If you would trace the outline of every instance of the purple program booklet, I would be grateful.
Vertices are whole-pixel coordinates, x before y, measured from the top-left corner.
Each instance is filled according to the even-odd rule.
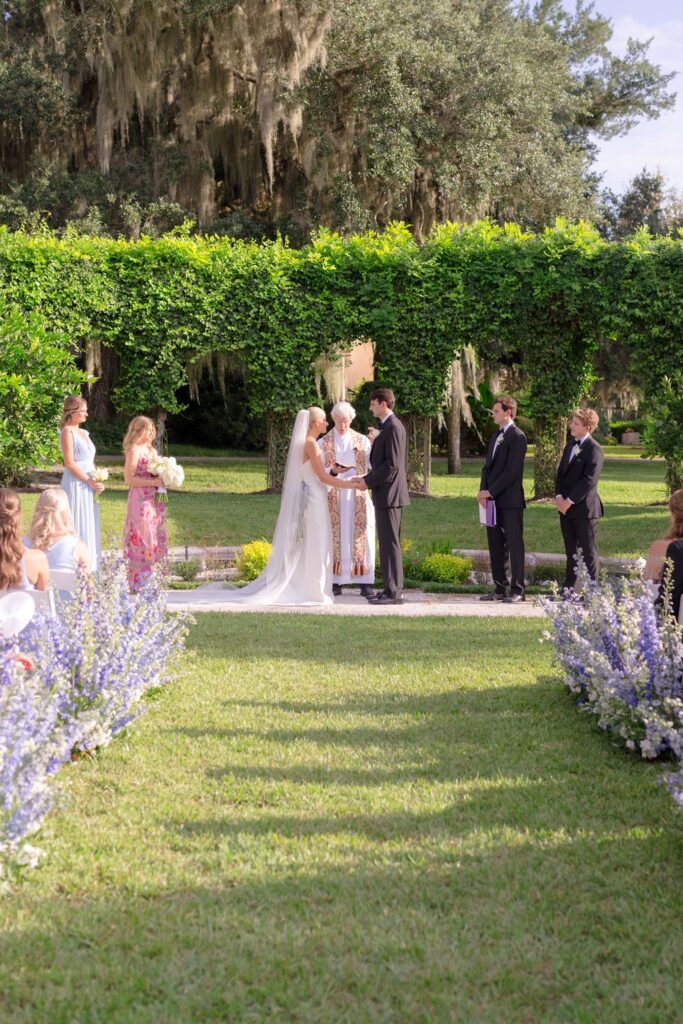
[[[484,509],[479,505],[479,514],[480,524],[489,527],[496,526],[497,521],[495,500],[491,499],[487,499],[486,508]]]

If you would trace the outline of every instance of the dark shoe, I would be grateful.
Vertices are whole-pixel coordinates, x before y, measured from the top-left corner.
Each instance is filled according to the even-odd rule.
[[[507,600],[505,593],[493,592],[480,596],[480,601],[492,602],[493,601],[501,601]]]
[[[360,586],[360,595],[368,599],[374,598],[375,593],[370,585],[364,584]]]
[[[515,604],[525,602],[525,595],[520,593],[514,593],[509,596],[504,598],[504,603]]]
[[[341,585],[337,584],[333,584],[332,591],[333,589],[333,596],[341,596],[342,592],[342,588]]]
[[[403,598],[399,596],[393,597],[385,593],[381,593],[372,603],[376,605],[384,605],[391,604],[400,605],[404,603]]]
[[[380,596],[384,596],[385,591],[376,591],[367,596],[367,600],[372,603],[376,602]]]

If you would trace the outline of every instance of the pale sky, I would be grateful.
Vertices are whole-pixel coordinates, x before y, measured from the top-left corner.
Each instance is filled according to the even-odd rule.
[[[650,59],[666,72],[675,71],[679,74],[670,87],[678,94],[675,109],[665,113],[655,120],[643,121],[625,136],[600,143],[600,152],[596,166],[604,174],[603,184],[618,193],[623,191],[630,181],[645,165],[650,171],[661,170],[670,185],[683,191],[683,0],[596,0],[595,9],[613,21],[614,33],[609,45],[613,52],[624,54],[628,36],[643,40],[654,37],[649,52]]]

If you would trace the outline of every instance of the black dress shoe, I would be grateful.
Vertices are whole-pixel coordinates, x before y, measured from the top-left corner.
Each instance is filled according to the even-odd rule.
[[[333,596],[341,596],[342,592],[342,588],[341,585],[337,584],[333,584],[332,591],[333,589]]]
[[[404,599],[398,595],[393,597],[390,595],[382,592],[372,603],[376,605],[384,605],[391,604],[400,605],[404,603]]]
[[[360,595],[368,599],[374,598],[375,594],[370,585],[366,584],[362,584],[360,587]]]
[[[373,603],[377,601],[379,597],[384,595],[384,591],[376,591],[367,596],[367,600]]]
[[[504,603],[516,604],[518,603],[525,602],[525,595],[521,593],[514,593],[504,598]]]
[[[501,602],[507,599],[505,593],[493,592],[480,596],[479,600],[488,602],[497,601]]]

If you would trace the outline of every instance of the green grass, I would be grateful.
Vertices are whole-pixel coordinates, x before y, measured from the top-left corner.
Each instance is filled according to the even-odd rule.
[[[187,464],[185,488],[169,496],[168,515],[170,544],[233,545],[272,535],[279,505],[278,496],[256,492],[265,488],[265,459],[252,459],[225,463],[207,461]],[[602,554],[634,558],[644,553],[650,542],[666,530],[668,519],[665,502],[664,469],[663,463],[627,459],[605,463],[600,490],[608,513],[599,526],[598,539]],[[485,534],[479,524],[475,500],[482,463],[466,461],[462,477],[448,477],[444,461],[435,461],[432,482],[433,499],[414,499],[404,516],[403,535],[419,545],[438,538],[451,538],[456,546],[464,548],[486,548]],[[557,511],[549,504],[530,505],[525,516],[526,548],[531,551],[563,552]],[[126,491],[123,485],[123,470],[120,466],[110,466],[110,482],[101,502],[103,533],[112,547],[120,543],[125,515]],[[21,497],[27,522],[37,497],[29,494]],[[532,494],[533,468],[528,461],[525,479],[527,493]]]
[[[344,620],[342,643],[335,619],[303,616],[204,615],[193,629],[183,672],[134,730],[93,759],[70,767],[70,807],[48,819],[39,841],[51,851],[45,864],[0,904],[0,1018],[14,1024],[214,1024],[229,1022],[515,1024],[657,1024],[680,1019],[683,828],[654,767],[616,749],[575,708],[551,672],[549,650],[538,645],[542,625],[529,620]]]
[[[257,452],[236,448],[213,448],[198,445],[175,443],[164,447],[164,454],[174,456],[178,459],[190,457],[195,458],[250,458],[259,457]],[[99,456],[116,457],[121,457],[121,446],[114,447],[105,445],[98,445],[98,452]]]

